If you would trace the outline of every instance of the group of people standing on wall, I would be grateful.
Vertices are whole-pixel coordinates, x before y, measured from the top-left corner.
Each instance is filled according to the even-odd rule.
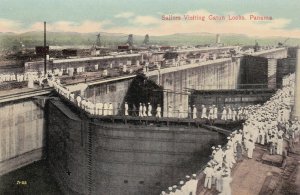
[[[115,115],[114,107],[112,103],[113,102],[95,103],[80,95],[76,95],[74,92],[70,92],[68,88],[64,86],[60,83],[60,79],[54,77],[56,76],[52,75],[51,77],[47,77],[47,80],[49,87],[54,87],[54,88],[59,94],[63,96],[67,99],[72,102],[80,108],[87,112],[88,113],[93,115],[106,116],[110,116]]]
[[[300,121],[291,117],[291,105],[290,100],[294,99],[294,79],[290,79],[295,77],[293,73],[284,79],[289,80],[289,84],[278,90],[270,99],[262,105],[248,106],[246,120],[243,124],[243,128],[232,132],[227,138],[227,144],[223,146],[212,146],[212,152],[209,160],[200,175],[193,175],[193,182],[188,182],[191,180],[189,176],[175,185],[161,192],[161,195],[169,195],[196,194],[198,182],[202,174],[204,177],[204,188],[210,190],[213,188],[221,195],[232,195],[231,184],[232,180],[231,173],[235,164],[244,160],[244,158],[252,159],[255,148],[258,144],[266,147],[270,155],[282,155],[282,168],[286,167],[288,153],[293,152],[295,145],[299,144],[300,140]]]
[[[130,105],[125,101],[124,108],[124,115],[127,116],[151,117],[155,117],[162,118],[160,117],[177,118],[182,118],[203,119],[207,119],[212,121],[215,120],[236,121],[241,120],[245,120],[247,115],[252,106],[244,106],[246,107],[239,106],[237,109],[232,106],[224,106],[222,112],[218,112],[219,108],[215,105],[208,106],[202,105],[198,112],[196,105],[188,106],[188,110],[184,110],[182,104],[179,104],[177,108],[174,108],[170,105],[163,109],[160,104],[157,104],[156,109],[154,109],[150,102],[146,103],[140,102],[138,106],[132,104],[130,110]],[[166,112],[162,111],[166,108]]]
[[[228,138],[228,142],[225,147],[217,146],[219,147],[212,146],[212,152],[211,159],[204,170],[205,178],[204,187],[210,190],[213,186],[220,194],[231,195],[231,188],[230,184],[232,180],[231,175],[231,170],[236,162],[242,161],[244,157],[251,159],[253,158],[253,152],[256,145],[261,145],[266,147],[270,155],[278,155],[282,156],[282,168],[286,167],[288,153],[293,151],[295,145],[299,143],[300,137],[300,123],[298,120],[291,117],[291,107],[290,100],[294,98],[294,83],[291,82],[290,85],[286,85],[281,89],[278,90],[270,99],[261,106],[254,106],[249,110],[247,119],[244,123],[242,129],[232,132]],[[294,77],[294,75],[290,75],[289,76]],[[289,77],[285,79],[290,79]]]

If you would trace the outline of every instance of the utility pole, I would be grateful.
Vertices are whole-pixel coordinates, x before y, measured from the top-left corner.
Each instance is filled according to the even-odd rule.
[[[44,52],[44,75],[46,75],[47,69],[46,71],[47,61],[47,57],[46,42],[46,23],[44,20],[44,50],[43,48]]]

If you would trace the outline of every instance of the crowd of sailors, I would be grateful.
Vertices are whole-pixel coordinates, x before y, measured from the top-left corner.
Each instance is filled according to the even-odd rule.
[[[0,76],[0,83],[7,82],[13,82],[11,81],[20,82],[33,80],[34,81],[40,82],[41,79],[46,79],[45,75],[43,73],[35,72],[27,72],[25,73],[1,73]],[[60,69],[55,68],[53,71],[48,71],[47,74],[49,74],[53,76],[62,76],[65,72],[66,74],[73,73],[75,69],[74,68]],[[85,72],[85,67],[79,67],[76,69],[78,74],[79,73]]]
[[[225,195],[231,195],[231,188],[230,184],[232,180],[231,173],[234,164],[242,161],[245,157],[251,159],[253,158],[253,151],[257,143],[258,144],[267,147],[270,155],[282,155],[282,167],[286,167],[286,161],[288,153],[293,151],[295,144],[298,144],[300,140],[300,123],[298,120],[291,118],[291,101],[294,97],[294,81],[295,75],[292,74],[284,78],[285,82],[283,88],[278,90],[270,99],[261,106],[255,106],[249,107],[246,119],[243,125],[243,128],[232,132],[227,138],[228,142],[225,146],[212,146],[211,158],[207,164],[203,171],[204,177],[205,177],[203,186],[209,190],[213,188],[220,194]],[[169,187],[166,191],[162,191],[160,195],[171,195],[196,194],[198,182],[197,176],[194,173],[192,177],[188,176],[177,185]]]
[[[26,73],[4,73],[0,74],[0,83],[7,82],[15,81],[18,82],[28,81],[30,79],[38,80],[39,78],[38,73],[36,72],[28,72]]]
[[[43,73],[33,72],[27,72],[25,73],[4,73],[0,74],[0,84],[6,82],[27,82],[28,88],[35,88],[34,83],[37,83],[39,86],[44,87],[45,85],[45,83],[48,78],[48,76],[51,76],[53,80],[56,77],[50,72],[47,73],[47,75],[46,77]]]
[[[208,106],[202,105],[199,112],[195,105],[190,106],[187,110],[184,110],[182,104],[180,104],[177,109],[173,109],[170,105],[166,107],[165,117],[172,118],[172,117],[179,118],[205,119],[212,120],[220,119],[221,120],[229,120],[234,121],[241,120],[245,120],[248,113],[252,108],[257,107],[251,105],[244,107],[240,106],[236,108],[232,106],[223,106],[222,112],[218,112],[218,107],[215,105]],[[150,102],[146,103],[139,103],[138,111],[135,104],[132,104],[132,109],[129,109],[129,106],[127,102],[125,102],[124,109],[124,115],[127,116],[151,117],[154,116],[160,118],[163,116],[162,107],[158,103],[155,110]]]
[[[134,104],[130,105],[126,102],[124,104],[124,108],[117,107],[111,102],[99,102],[95,103],[82,96],[69,91],[68,89],[61,84],[59,79],[56,79],[53,74],[48,80],[48,84],[50,87],[54,87],[56,91],[84,110],[90,114],[94,115],[103,116],[116,115],[120,114],[125,116],[142,117],[155,117],[159,118],[163,117],[174,118],[182,118],[203,119],[214,120],[218,119],[223,120],[229,120],[234,121],[241,120],[245,120],[247,115],[250,110],[256,107],[251,105],[249,106],[235,108],[231,106],[227,106],[223,107],[223,110],[220,114],[216,105],[208,106],[202,105],[199,113],[195,105],[193,105],[185,111],[182,105],[179,105],[178,109],[174,110],[173,111],[172,106],[168,106],[165,114],[160,104],[156,105],[155,110],[150,102],[146,103],[139,103],[138,106]],[[38,80],[43,80],[44,78],[43,76]]]

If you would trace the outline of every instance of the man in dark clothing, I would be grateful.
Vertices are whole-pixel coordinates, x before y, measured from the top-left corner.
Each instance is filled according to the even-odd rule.
[[[237,154],[236,152],[237,158],[237,162],[242,161],[243,160],[242,151],[243,153],[242,145],[238,142],[237,142],[236,146],[236,150]]]
[[[137,109],[134,103],[133,105],[132,112],[132,116],[137,116],[137,112],[136,114]]]
[[[287,155],[288,157],[287,152],[288,154],[287,149],[288,149],[286,146],[285,150],[283,150],[282,154],[283,160],[282,158],[282,163],[281,168],[283,168],[284,169],[287,163]]]

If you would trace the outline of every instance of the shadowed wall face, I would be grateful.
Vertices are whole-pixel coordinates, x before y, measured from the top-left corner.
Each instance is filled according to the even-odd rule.
[[[278,87],[282,87],[282,81],[283,77],[294,72],[295,72],[296,62],[296,58],[285,58],[283,59],[278,59],[278,62],[276,75],[276,79]]]
[[[241,84],[247,84],[245,85],[252,84],[263,84],[265,89],[267,87],[268,79],[268,62],[267,58],[262,57],[246,56],[242,58],[241,63]]]
[[[43,100],[37,100],[27,99],[20,102],[13,102],[0,105],[0,175],[13,170],[37,160],[40,160],[42,156],[42,151],[44,135],[44,121]]]
[[[129,87],[132,81],[132,79],[127,79],[129,80],[124,80],[115,82],[111,82],[97,85],[90,86],[86,89],[85,93],[85,97],[90,101],[94,103],[112,103],[114,109],[113,112],[114,116],[118,113],[121,106],[127,93]]]
[[[187,174],[191,174],[199,170],[203,164],[207,161],[211,146],[222,143],[223,137],[218,133],[199,128],[183,126],[158,127],[155,124],[147,126],[143,125],[130,125],[99,122],[77,116],[65,105],[56,103],[51,100],[49,104],[48,143],[48,159],[55,176],[65,191],[74,194],[113,195],[149,195],[158,194],[160,191],[177,182]]]

